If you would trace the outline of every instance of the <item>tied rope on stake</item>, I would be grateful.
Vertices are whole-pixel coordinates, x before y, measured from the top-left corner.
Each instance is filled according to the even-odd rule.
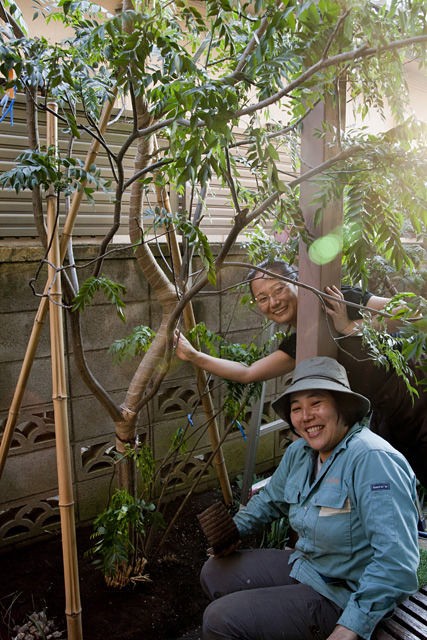
[[[9,114],[10,118],[10,123],[12,127],[14,125],[13,116],[13,109],[15,101],[15,94],[16,92],[15,87],[11,87],[5,91],[5,94],[0,101],[0,106],[2,111],[0,117],[0,124]],[[15,74],[12,68],[8,73],[8,81],[10,82],[15,79]]]

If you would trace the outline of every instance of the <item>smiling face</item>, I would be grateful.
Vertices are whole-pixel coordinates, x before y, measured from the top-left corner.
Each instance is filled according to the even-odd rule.
[[[259,309],[268,319],[280,324],[287,324],[296,326],[297,316],[297,286],[287,283],[279,279],[267,277],[256,277],[251,282],[251,291]]]
[[[343,418],[339,413],[337,404],[331,392],[320,390],[309,390],[293,393],[290,397],[290,416],[292,424],[297,434],[305,440],[311,448],[318,452],[322,461],[326,460],[336,446],[343,438],[349,429]]]

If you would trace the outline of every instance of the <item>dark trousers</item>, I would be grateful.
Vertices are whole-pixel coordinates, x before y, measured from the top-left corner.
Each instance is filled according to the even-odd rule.
[[[210,557],[202,568],[201,579],[202,588],[212,601],[204,612],[202,636],[203,640],[323,640],[333,631],[342,610],[336,605],[310,587],[299,583],[289,576],[290,568],[288,561],[291,551],[275,549],[254,549],[239,551],[225,557]]]

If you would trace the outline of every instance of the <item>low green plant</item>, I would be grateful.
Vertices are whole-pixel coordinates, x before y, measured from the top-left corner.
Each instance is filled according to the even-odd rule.
[[[94,565],[101,569],[108,583],[114,586],[125,586],[128,580],[133,578],[133,572],[139,573],[146,562],[146,552],[145,545],[149,529],[153,526],[163,526],[163,519],[151,498],[151,492],[155,469],[155,464],[152,452],[148,445],[142,444],[135,448],[127,446],[124,453],[119,455],[119,459],[130,458],[134,463],[139,475],[141,493],[146,499],[132,495],[125,489],[116,489],[111,497],[107,508],[96,517],[93,524],[94,529],[91,538],[94,542],[93,546],[89,549],[88,554],[93,560]]]
[[[148,500],[150,499],[155,470],[155,462],[152,450],[150,446],[146,444],[138,444],[137,448],[129,445],[125,445],[125,452],[117,456],[118,462],[124,458],[128,458],[134,461],[139,477],[140,494]]]
[[[288,540],[289,523],[288,518],[284,516],[266,526],[263,531],[259,546],[265,548],[284,548]]]
[[[94,542],[93,547],[88,552],[93,559],[94,565],[102,569],[104,575],[110,577],[116,574],[122,567],[132,565],[139,551],[143,549],[143,543],[147,527],[152,523],[155,507],[154,503],[147,503],[143,499],[134,497],[125,489],[117,489],[112,496],[108,508],[98,515],[93,524],[94,528],[91,538]]]
[[[288,541],[289,535],[289,523],[287,515],[282,517],[264,526],[259,536],[257,536],[257,543],[259,547],[266,548],[284,548]],[[254,474],[252,484],[254,484],[265,477],[265,474],[258,476]],[[242,486],[243,476],[238,476],[236,480],[237,485],[241,490]],[[268,473],[267,477],[272,474]]]

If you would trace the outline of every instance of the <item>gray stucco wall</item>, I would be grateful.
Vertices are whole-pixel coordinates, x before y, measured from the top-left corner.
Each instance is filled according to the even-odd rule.
[[[0,481],[0,545],[7,545],[39,536],[59,526],[58,497],[51,373],[49,322],[47,317],[24,395],[4,473]],[[114,427],[104,408],[93,398],[78,373],[68,341],[65,350],[69,402],[68,406],[77,524],[88,522],[106,506],[114,479],[113,457]],[[132,252],[127,249],[111,254],[105,262],[104,273],[126,285],[126,325],[118,319],[102,299],[84,313],[83,332],[88,362],[105,387],[119,403],[123,401],[128,384],[137,365],[137,360],[115,365],[108,350],[113,340],[123,338],[135,324],[147,324],[156,330],[159,318],[159,308],[136,265]],[[35,278],[43,256],[41,249],[29,246],[4,247],[0,248],[0,351],[1,367],[0,390],[0,434],[6,421],[40,299],[34,294],[29,284]],[[173,473],[167,491],[171,494],[183,491],[199,471],[210,450],[207,435],[199,438],[205,419],[201,409],[193,369],[190,365],[174,361],[159,391],[138,419],[138,431],[142,438],[151,440],[158,465],[167,452],[174,432],[188,423],[187,414],[193,414],[194,441],[198,442],[196,452],[172,461],[169,466]],[[204,321],[211,330],[222,333],[235,342],[247,342],[258,335],[261,323],[259,316],[239,304],[240,294],[235,290],[220,294],[212,291],[193,300],[196,321]],[[257,456],[257,471],[270,469],[279,458],[286,442],[286,432],[275,432],[261,438]],[[237,431],[226,438],[223,449],[230,479],[242,474],[247,446]],[[83,266],[95,256],[95,247],[81,245],[74,250],[81,281],[88,275]],[[228,268],[219,277],[218,290],[225,289],[245,276],[243,271]],[[215,408],[221,408],[225,389],[218,379],[211,380]],[[210,467],[197,487],[199,491],[218,485],[214,470]],[[45,266],[33,285],[38,293],[42,293],[45,280]],[[268,385],[266,411],[272,396],[276,396],[278,381]],[[244,260],[244,252],[237,250],[231,260]],[[219,425],[221,431],[225,426],[221,417]]]

